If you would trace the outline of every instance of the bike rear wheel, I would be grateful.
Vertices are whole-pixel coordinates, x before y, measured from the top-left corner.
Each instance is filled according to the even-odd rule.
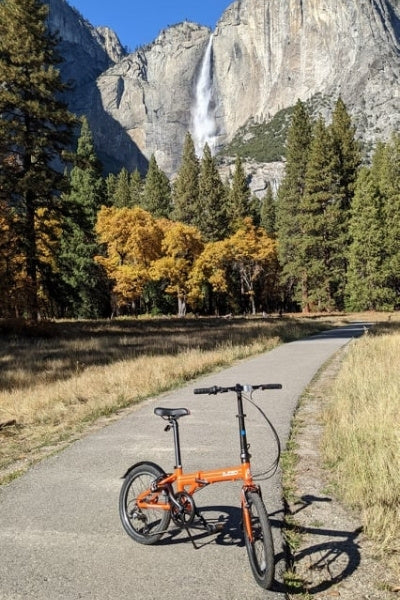
[[[248,507],[243,507],[243,513],[244,535],[246,547],[252,571],[255,579],[258,584],[265,589],[269,589],[274,578],[275,562],[272,536],[270,524],[267,512],[262,499],[259,493],[253,491],[247,493],[246,496]],[[251,529],[251,534],[247,529],[248,525]]]
[[[170,521],[170,512],[166,510],[154,508],[150,508],[142,509],[138,507],[137,500],[138,495],[149,489],[149,499],[154,498],[154,494],[150,492],[150,487],[154,480],[166,474],[158,465],[148,462],[143,462],[132,469],[128,474],[125,479],[121,489],[119,501],[119,512],[122,524],[127,534],[137,542],[148,545],[156,543],[167,529]],[[164,492],[159,492],[159,501],[163,503],[167,503],[167,494]]]

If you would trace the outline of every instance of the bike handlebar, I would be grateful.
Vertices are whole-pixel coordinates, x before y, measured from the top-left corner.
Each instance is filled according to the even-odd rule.
[[[215,386],[203,388],[194,388],[194,394],[205,394],[214,395],[218,393],[223,393],[231,391],[238,392],[249,392],[253,390],[260,389],[282,389],[282,384],[269,384],[247,385],[237,384],[234,386],[227,387]]]

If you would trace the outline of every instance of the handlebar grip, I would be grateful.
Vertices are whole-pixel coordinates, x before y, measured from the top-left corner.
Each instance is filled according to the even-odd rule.
[[[194,390],[194,394],[217,394],[217,393],[219,389],[217,386],[211,386],[213,387],[203,388],[195,388]]]
[[[282,389],[282,384],[263,384],[259,387],[261,387],[261,389]]]

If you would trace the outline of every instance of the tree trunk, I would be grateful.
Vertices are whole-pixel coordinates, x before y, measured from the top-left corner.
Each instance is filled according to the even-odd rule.
[[[25,229],[26,249],[26,262],[27,284],[27,309],[29,318],[37,322],[39,318],[38,292],[37,271],[37,248],[36,241],[35,220],[34,197],[33,192],[29,191],[25,193],[26,213]]]
[[[184,294],[178,294],[178,316],[181,317],[185,317],[186,313],[186,299]]]
[[[251,312],[253,316],[256,315],[256,307],[255,303],[254,292],[250,292],[249,297],[250,297],[251,311]]]

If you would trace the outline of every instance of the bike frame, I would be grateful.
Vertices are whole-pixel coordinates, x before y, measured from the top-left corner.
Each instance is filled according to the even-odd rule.
[[[250,462],[251,456],[248,450],[247,436],[245,426],[245,415],[243,411],[243,405],[241,387],[236,389],[237,397],[239,430],[241,457],[241,464],[227,467],[184,473],[181,461],[181,456],[178,419],[170,418],[168,428],[173,428],[176,465],[173,472],[157,480],[152,488],[145,491],[137,497],[137,504],[140,509],[148,509],[171,510],[171,503],[159,500],[161,495],[165,490],[169,494],[175,485],[175,492],[185,492],[191,496],[198,491],[208,485],[216,483],[243,480],[241,505],[244,513],[245,527],[250,540],[252,540],[252,531],[246,496],[247,491],[260,491],[258,486],[253,481]]]
[[[168,475],[157,482],[157,490],[147,490],[138,496],[137,501],[138,507],[143,509],[154,508],[165,510],[170,510],[170,502],[159,502],[159,496],[162,491],[175,483],[177,492],[184,491],[191,495],[210,484],[222,482],[242,480],[244,483],[243,487],[245,490],[258,489],[252,480],[250,461],[239,465],[217,469],[184,473],[182,467],[176,467],[173,473]]]

